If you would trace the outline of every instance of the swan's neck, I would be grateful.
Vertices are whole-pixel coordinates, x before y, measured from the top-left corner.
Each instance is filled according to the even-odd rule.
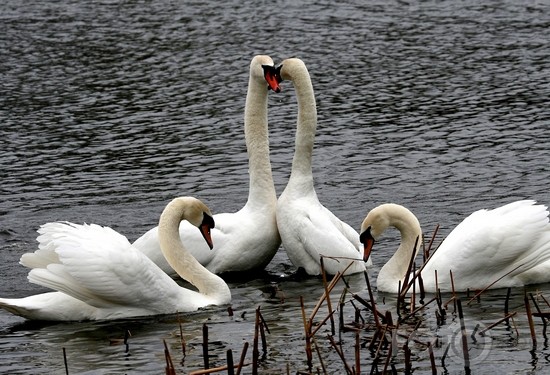
[[[272,175],[269,151],[268,116],[268,100],[267,83],[262,78],[261,80],[252,74],[250,74],[248,89],[246,100],[244,121],[245,125],[245,136],[249,162],[250,184],[248,200],[248,204],[255,204],[263,206],[267,205],[275,207],[277,198]]]
[[[309,74],[305,66],[299,66],[302,68],[292,70],[292,80],[296,93],[298,105],[298,115],[295,142],[295,150],[289,184],[294,184],[296,183],[309,185],[313,190],[312,163],[312,155],[314,144],[317,121],[317,111],[313,88]]]
[[[170,210],[166,209],[161,216],[158,228],[158,236],[161,250],[170,266],[177,272],[179,276],[186,280],[195,286],[201,294],[216,299],[223,298],[230,294],[227,284],[219,277],[209,271],[198,262],[184,246],[181,241],[179,233],[179,225],[182,219],[181,207],[172,207]]]
[[[399,246],[395,253],[385,265],[380,269],[378,284],[384,283],[384,280],[388,280],[387,283],[392,283],[395,287],[394,292],[397,292],[398,282],[403,281],[408,269],[411,257],[416,255],[422,244],[422,233],[420,225],[416,217],[410,211],[406,210],[397,215],[393,216],[389,225],[394,227],[399,230],[401,237],[401,241]]]

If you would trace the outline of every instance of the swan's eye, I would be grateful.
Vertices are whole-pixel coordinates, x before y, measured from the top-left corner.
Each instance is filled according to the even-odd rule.
[[[205,225],[206,225],[210,228],[214,228],[215,226],[214,218],[205,212],[203,212],[203,220],[202,224]]]
[[[372,235],[371,232],[371,227],[370,225],[367,229],[360,234],[360,242],[364,244],[367,240],[374,240]]]

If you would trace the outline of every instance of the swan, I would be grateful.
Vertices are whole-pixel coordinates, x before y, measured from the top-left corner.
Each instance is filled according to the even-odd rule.
[[[455,291],[477,290],[489,287],[493,288],[514,287],[550,281],[550,227],[547,207],[532,200],[519,200],[491,210],[483,209],[474,212],[460,223],[447,237],[435,251],[421,270],[424,289],[428,292],[436,292],[436,280],[435,271],[437,271],[437,285],[441,291],[452,291],[451,272]],[[422,233],[419,222],[413,213],[403,206],[389,203],[378,206],[368,213],[361,226],[361,241],[364,245],[364,256],[369,258],[374,242],[379,239],[387,228],[394,227],[400,231],[401,242],[395,253],[380,270],[377,279],[377,289],[383,292],[398,293],[399,281],[403,282],[413,252],[417,253],[421,245]]]
[[[324,255],[324,268],[327,273],[332,274],[344,271],[348,265],[353,262],[346,272],[347,274],[365,271],[365,264],[361,258],[362,247],[359,241],[359,234],[349,225],[339,219],[329,210],[320,203],[314,188],[312,170],[312,156],[317,120],[317,112],[313,88],[309,73],[303,61],[297,58],[291,58],[283,61],[280,66],[280,76],[282,80],[291,80],[295,88],[298,104],[298,115],[294,154],[290,176],[287,185],[277,201],[277,222],[283,246],[290,260],[296,267],[301,268],[309,275],[319,275],[321,271],[320,258]],[[336,257],[341,259],[327,258]]]
[[[186,249],[180,239],[178,228],[181,220],[186,220],[199,229],[208,247],[213,246],[209,230],[215,226],[211,212],[205,204],[193,197],[180,197],[172,200],[162,212],[159,223],[159,238],[162,251],[170,265],[176,270],[180,276],[195,286],[198,291],[181,287],[148,258],[134,247],[124,236],[109,228],[96,225],[80,225],[67,222],[46,223],[40,227],[38,236],[39,248],[35,252],[23,254],[20,263],[31,268],[28,277],[29,281],[58,291],[14,299],[0,298],[0,307],[12,313],[28,319],[59,321],[105,320],[193,311],[205,306],[227,304],[231,299],[230,289],[223,280],[200,265]]]
[[[275,76],[276,72],[273,61],[268,55],[258,55],[253,57],[250,66],[249,83],[245,107],[244,126],[246,144],[249,160],[249,191],[247,203],[236,213],[221,213],[214,216],[216,226],[212,231],[212,237],[216,247],[210,252],[198,233],[189,233],[190,223],[182,222],[180,226],[180,234],[186,238],[186,246],[196,259],[210,271],[217,274],[229,272],[240,272],[264,269],[274,256],[281,243],[275,216],[277,198],[273,180],[269,153],[268,124],[267,111],[268,87],[275,91],[280,90]],[[168,274],[175,276],[175,273],[162,255],[159,244],[157,228],[153,228],[136,240],[133,245],[146,255]]]

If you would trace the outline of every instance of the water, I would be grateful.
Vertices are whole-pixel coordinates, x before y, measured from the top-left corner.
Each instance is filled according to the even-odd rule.
[[[390,1],[300,2],[274,1],[250,4],[234,1],[212,4],[206,2],[26,1],[6,0],[0,6],[0,150],[0,250],[2,254],[0,296],[20,297],[45,291],[26,281],[26,270],[17,263],[22,253],[35,250],[36,228],[47,221],[64,220],[109,225],[133,240],[155,224],[165,203],[175,195],[194,195],[204,200],[215,212],[232,212],[243,206],[248,192],[247,160],[242,125],[249,62],[254,54],[270,54],[277,62],[288,56],[301,56],[310,70],[318,102],[319,122],[314,155],[315,185],[321,202],[356,229],[370,208],[387,201],[404,204],[417,214],[427,233],[439,222],[442,236],[475,209],[495,207],[517,199],[530,198],[549,204],[550,96],[550,7],[543,1],[394,2]],[[164,371],[163,338],[178,362],[181,356],[177,317],[163,317],[117,322],[38,325],[0,311],[0,372],[13,374],[64,373],[62,347],[66,347],[70,373],[160,373]],[[245,341],[253,342],[254,310],[260,305],[271,330],[262,373],[294,372],[306,368],[299,297],[303,295],[309,312],[322,293],[319,279],[296,281],[289,277],[293,270],[282,248],[261,279],[231,282],[235,315],[231,318],[222,307],[182,316],[182,327],[189,350],[184,364],[176,368],[182,373],[202,367],[201,325],[209,323],[212,360],[223,365],[227,348],[239,354]],[[538,347],[532,351],[521,290],[514,290],[511,310],[517,310],[516,327],[497,326],[485,343],[470,342],[475,373],[541,373],[548,364],[548,346],[537,320]],[[274,180],[279,194],[287,182],[292,156],[296,109],[294,91],[284,82],[282,94],[270,94],[270,131]],[[501,318],[505,291],[495,291],[465,310],[468,330]],[[456,317],[438,328],[433,306],[424,313],[419,331],[427,338],[438,336],[456,342]],[[395,249],[395,235],[380,245],[372,277]],[[319,343],[333,372],[342,372],[341,362],[322,335]],[[431,370],[425,348],[413,349],[416,374]],[[457,353],[438,369],[446,374],[464,372]],[[342,339],[348,361],[353,362],[354,335],[348,332]],[[129,354],[123,345],[109,346],[109,339],[122,337],[130,329]],[[351,278],[353,292],[365,293],[363,276]],[[362,352],[362,372],[370,371],[370,352]],[[544,284],[531,289],[548,297],[550,287]],[[275,285],[284,292],[284,302],[269,292]],[[347,310],[345,320],[353,320],[353,310]],[[434,348],[438,362],[444,348]]]

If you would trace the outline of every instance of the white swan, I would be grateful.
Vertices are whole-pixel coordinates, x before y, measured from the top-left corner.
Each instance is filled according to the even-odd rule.
[[[339,219],[319,202],[314,188],[312,170],[312,156],[317,120],[317,113],[314,93],[308,70],[302,60],[294,58],[284,60],[281,64],[280,74],[283,80],[293,81],[298,102],[298,117],[295,144],[295,150],[290,178],[277,203],[277,222],[283,246],[291,262],[298,268],[302,268],[310,275],[317,275],[321,273],[320,256],[341,258],[339,259],[324,258],[324,269],[330,274],[343,271],[352,261],[353,263],[346,273],[357,273],[365,270],[365,265],[361,258],[361,246],[358,233],[350,226]]]
[[[476,290],[491,286],[491,288],[514,287],[550,281],[550,227],[547,208],[531,200],[521,200],[490,210],[479,210],[471,214],[454,229],[435,251],[422,269],[421,274],[425,290],[429,292],[436,292],[435,270],[437,272],[437,285],[443,291],[452,291],[451,272],[455,291]],[[398,293],[399,281],[403,282],[412,254],[416,239],[420,238],[416,251],[420,248],[422,235],[420,224],[414,214],[404,207],[396,204],[383,204],[370,211],[361,225],[361,240],[364,244],[365,257],[370,256],[373,244],[389,227],[396,227],[401,233],[401,242],[399,247],[391,258],[380,270],[377,280],[377,289],[383,292]]]
[[[245,107],[245,135],[249,161],[250,184],[248,200],[242,209],[234,213],[221,213],[214,216],[216,226],[212,231],[212,237],[216,247],[210,252],[199,235],[189,231],[189,223],[183,221],[180,226],[180,234],[186,238],[186,246],[196,259],[210,271],[218,274],[226,272],[239,272],[263,269],[271,261],[278,249],[281,242],[275,218],[277,197],[272,176],[269,149],[267,107],[268,87],[279,92],[273,61],[269,56],[257,55],[251,60],[249,83]],[[162,255],[159,245],[157,228],[153,228],[135,241],[134,246],[146,255],[169,275],[176,275]]]
[[[159,236],[163,254],[179,275],[197,288],[199,292],[181,287],[149,259],[131,245],[125,237],[109,228],[96,225],[79,225],[66,222],[48,223],[39,228],[39,249],[32,253],[23,254],[21,264],[32,268],[28,276],[29,281],[58,291],[16,299],[0,298],[0,307],[12,313],[29,319],[61,321],[114,319],[191,311],[209,305],[228,304],[231,299],[230,290],[224,281],[201,266],[185,248],[180,239],[178,228],[181,220],[187,220],[199,229],[208,245],[212,246],[209,230],[215,225],[208,207],[193,197],[181,197],[173,200],[164,209],[159,222]]]

